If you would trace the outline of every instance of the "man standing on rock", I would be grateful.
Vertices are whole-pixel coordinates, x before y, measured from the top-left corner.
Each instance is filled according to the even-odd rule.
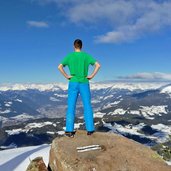
[[[98,71],[100,67],[100,64],[90,55],[82,51],[81,52],[82,46],[82,42],[79,38],[74,41],[74,52],[70,53],[65,57],[64,58],[59,65],[58,68],[60,71],[64,76],[66,78],[69,80],[68,89],[68,106],[66,116],[66,126],[65,135],[69,136],[70,137],[74,137],[75,132],[74,130],[75,110],[76,106],[77,98],[79,94],[80,93],[84,108],[84,117],[87,133],[87,135],[91,135],[95,130],[94,125],[93,112],[91,104],[91,95],[89,81],[90,80],[95,76]],[[95,66],[95,68],[92,74],[88,76],[88,69],[90,64]],[[70,75],[69,75],[64,71],[63,67],[66,67],[64,66],[69,66]]]

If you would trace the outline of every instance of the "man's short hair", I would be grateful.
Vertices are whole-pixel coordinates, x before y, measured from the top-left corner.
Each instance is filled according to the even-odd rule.
[[[82,47],[82,41],[80,39],[76,39],[74,42],[74,47],[78,49],[78,48],[81,49]]]

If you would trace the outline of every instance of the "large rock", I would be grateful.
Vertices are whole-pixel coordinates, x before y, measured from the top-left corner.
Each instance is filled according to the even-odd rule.
[[[74,138],[66,137],[57,138],[53,140],[51,148],[50,153],[49,165],[52,171],[171,171],[171,167],[166,164],[160,156],[149,148],[141,144],[134,141],[113,133],[109,133],[95,132],[93,135],[89,136],[86,135],[86,131],[78,130]],[[82,152],[77,152],[77,147],[91,145],[95,145],[100,144],[101,149],[94,150]]]
[[[42,157],[36,157],[36,158],[32,160],[27,168],[27,170],[25,171],[48,171],[48,169],[47,169]]]

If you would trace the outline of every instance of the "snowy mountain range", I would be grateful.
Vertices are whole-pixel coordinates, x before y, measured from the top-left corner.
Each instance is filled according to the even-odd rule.
[[[110,82],[96,83],[90,82],[93,112],[94,110],[95,126],[97,131],[110,132],[117,133],[149,146],[155,146],[159,144],[171,148],[171,84],[164,82]],[[0,148],[2,149],[34,145],[38,145],[51,142],[55,137],[64,135],[65,126],[65,115],[67,107],[67,84],[61,83],[56,83],[52,84],[16,84],[0,85],[0,115],[1,119],[0,140]],[[75,129],[85,129],[85,125],[83,115],[83,109],[80,95],[77,102],[76,114]]]
[[[129,83],[112,82],[108,83],[91,83],[92,106],[95,113],[95,116],[100,117],[105,114],[112,115],[119,115],[128,114],[140,116],[144,117],[148,119],[152,119],[161,115],[165,114],[164,116],[167,120],[169,115],[165,115],[170,112],[171,108],[170,104],[171,90],[171,85],[164,82],[152,83]],[[16,84],[0,85],[0,112],[1,122],[0,126],[14,125],[21,122],[32,119],[43,118],[56,118],[65,117],[66,110],[67,106],[67,84],[61,83],[56,83],[52,84]],[[76,115],[79,117],[82,116],[83,112],[82,104],[80,96],[79,96],[77,104],[77,111]]]

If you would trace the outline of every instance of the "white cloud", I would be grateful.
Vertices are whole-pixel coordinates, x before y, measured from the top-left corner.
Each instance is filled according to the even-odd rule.
[[[132,80],[130,79],[146,80],[171,80],[171,73],[166,73],[156,72],[152,73],[145,72],[141,73],[137,73],[132,75],[124,76],[120,76],[117,78],[122,79],[128,79]]]
[[[90,25],[94,25],[100,27],[105,27],[109,29],[107,32],[100,35],[95,36],[95,41],[105,43],[113,43],[128,42],[136,40],[149,33],[158,32],[167,27],[171,27],[171,1],[167,0],[142,0],[144,1],[136,0],[81,0],[83,1],[77,0],[33,0],[38,1],[42,3],[54,3],[59,7],[60,13],[66,17],[70,22],[77,24],[81,23],[86,25],[86,26]]]
[[[27,24],[32,27],[43,28],[45,28],[49,27],[48,23],[41,21],[27,21]]]

